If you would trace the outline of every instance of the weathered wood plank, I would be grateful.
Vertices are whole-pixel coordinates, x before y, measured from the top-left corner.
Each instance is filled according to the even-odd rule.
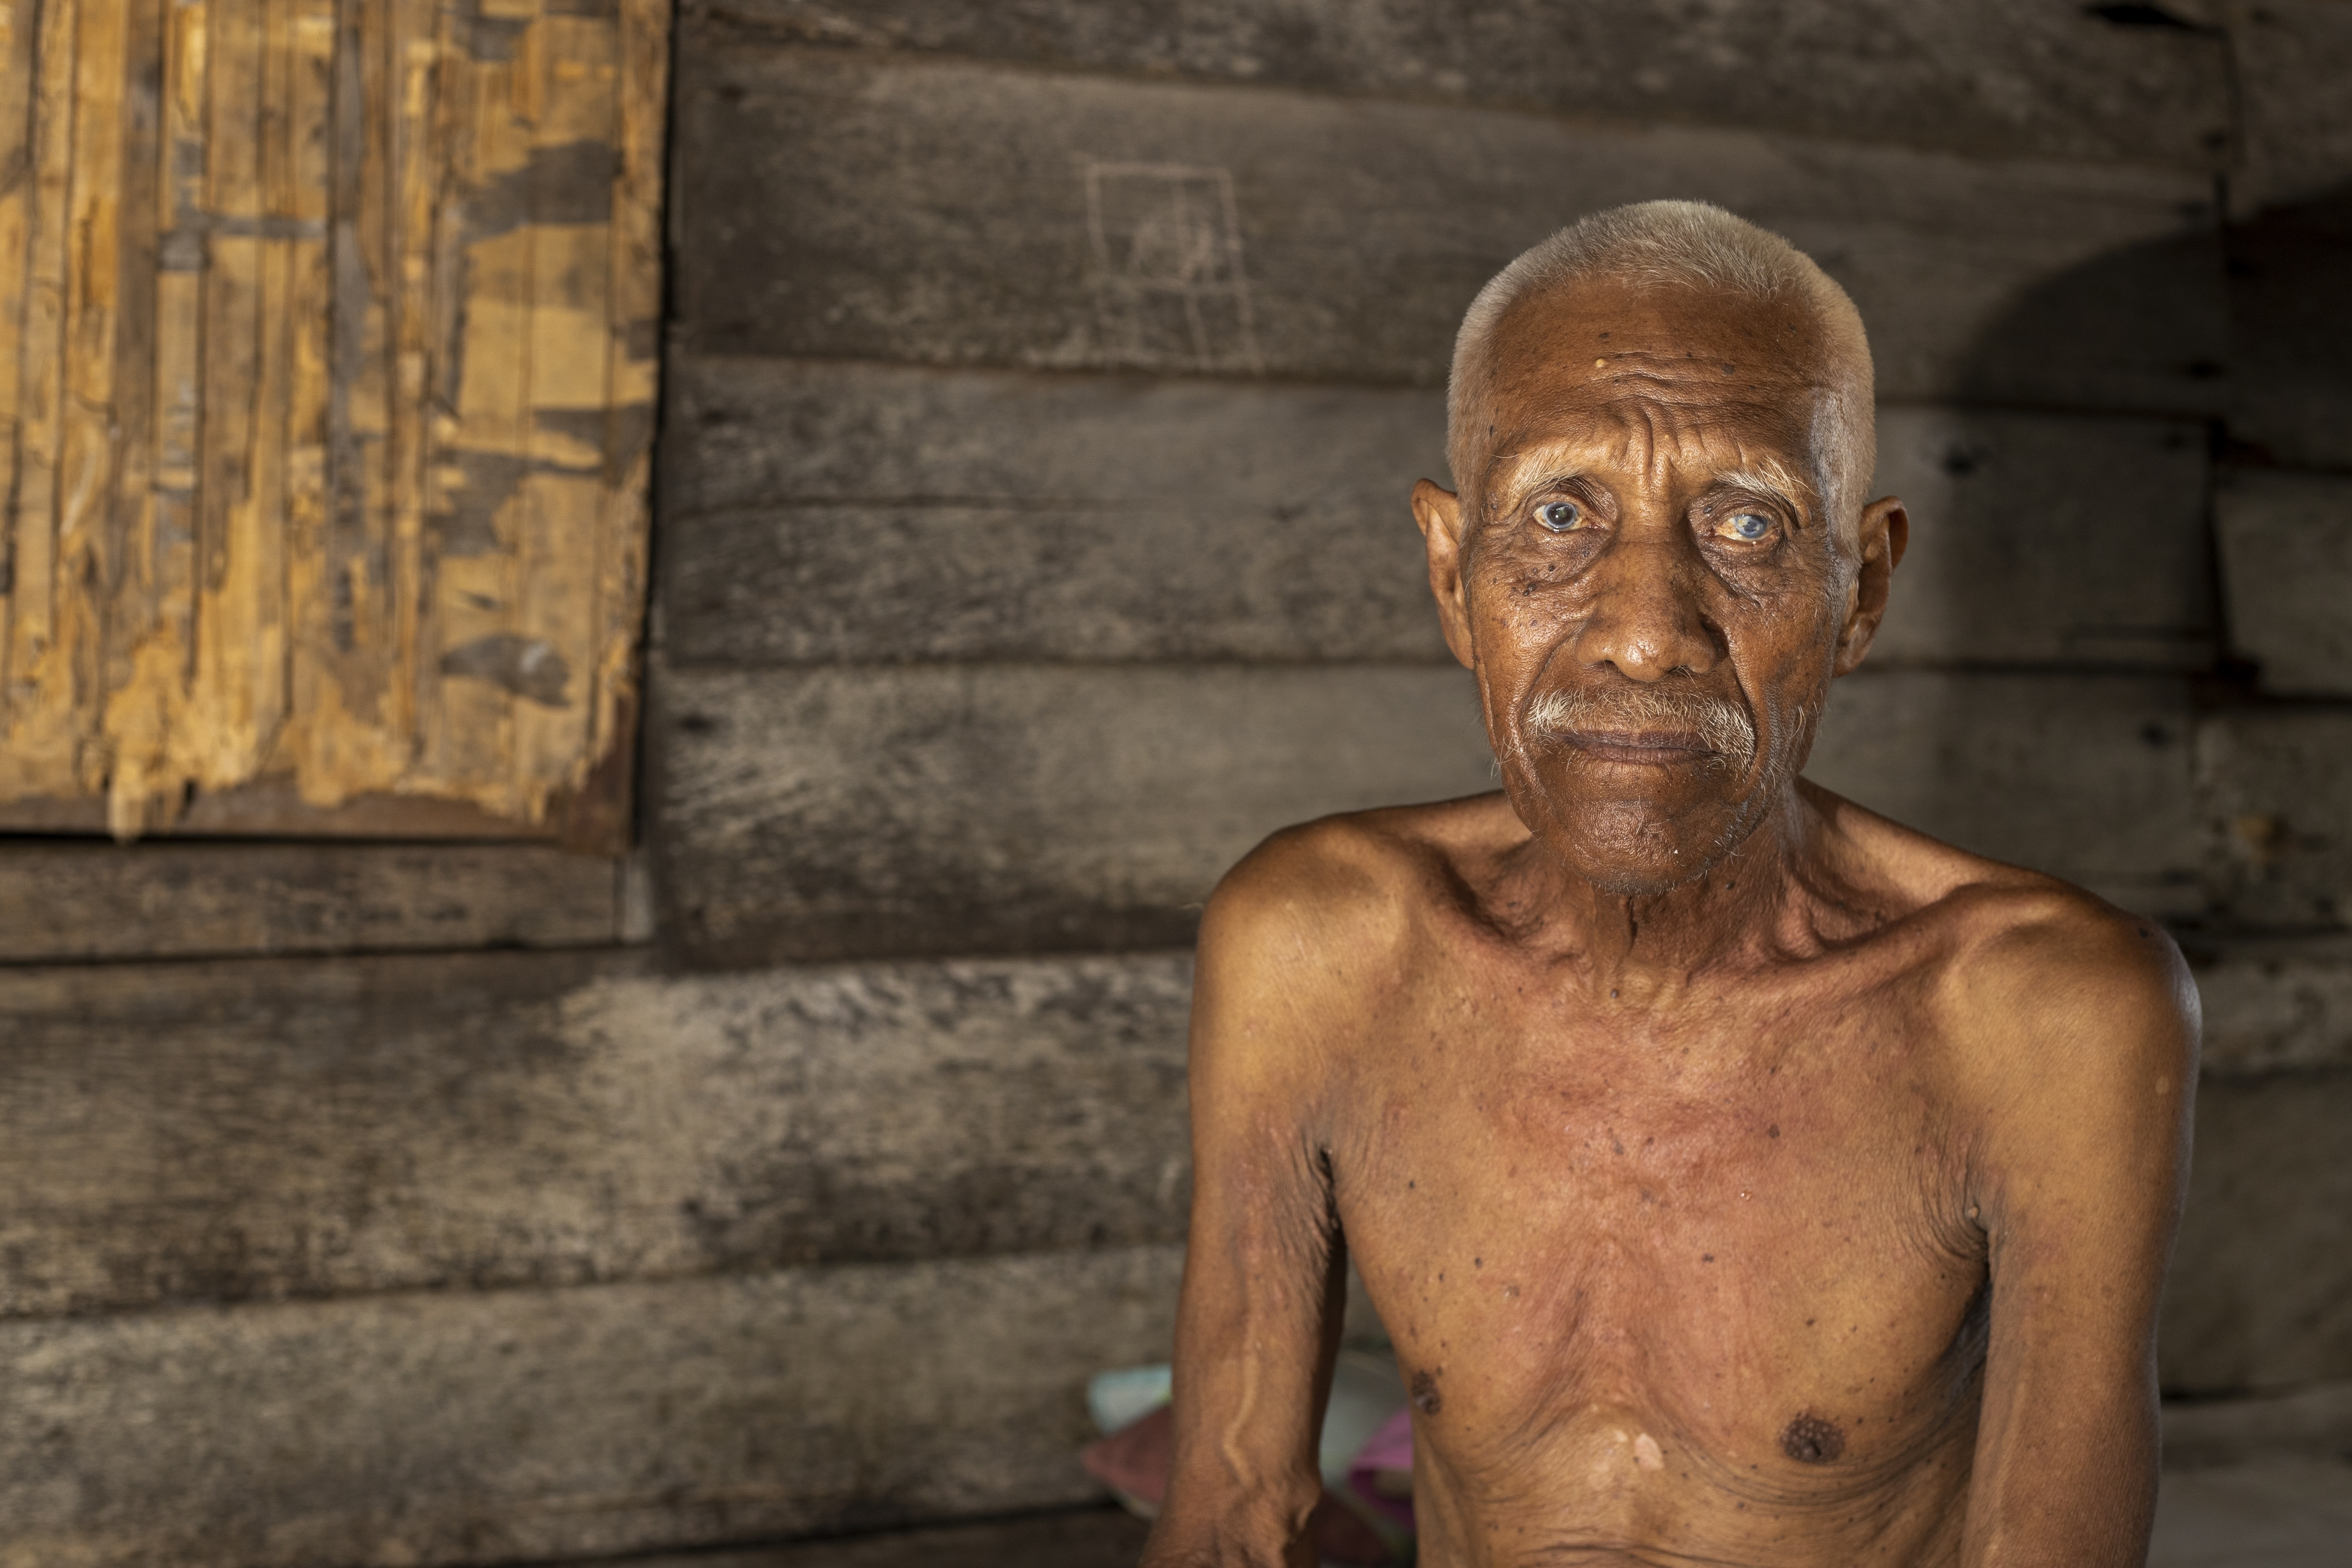
[[[2228,426],[2233,443],[2254,460],[2298,468],[2352,469],[2352,302],[2339,287],[2352,249],[2352,174],[2345,184],[2300,203],[2267,209],[2230,232],[2229,303],[2231,347]]]
[[[1880,413],[1877,492],[1903,496],[1913,521],[1909,549],[1897,573],[1887,616],[1870,657],[1873,666],[1949,662],[2210,668],[2215,651],[2214,605],[2205,510],[2207,441],[2201,427],[2166,421],[1890,406]]]
[[[665,941],[694,963],[747,963],[784,957],[1135,947],[1190,942],[1201,904],[1223,872],[1269,831],[1333,811],[1463,795],[1492,787],[1491,760],[1468,675],[1444,668],[1063,668],[1003,666],[762,672],[672,669],[659,676],[652,727],[659,771],[654,833]]]
[[[2334,931],[2352,924],[2352,795],[2344,786],[2352,771],[2352,711],[2338,707],[2228,710],[2203,717],[2197,727],[2196,766],[2199,804],[2211,844],[2211,873],[2221,914],[2236,926],[2289,931]]]
[[[1465,794],[1491,786],[1491,768],[1466,677],[1444,668],[1146,669],[994,668],[801,670],[789,675],[668,670],[654,730],[662,764],[656,833],[665,934],[691,962],[740,963],[789,956],[1146,945],[1188,940],[1195,907],[1223,869],[1269,829],[1329,811]],[[1978,851],[2049,869],[2153,915],[2201,911],[2203,845],[2189,802],[2187,690],[2160,680],[1900,672],[1853,677],[1835,692],[1811,774],[1866,805]]]
[[[1676,6],[1668,0],[1619,0],[1565,7],[1535,0],[1494,0],[1435,6],[1412,0],[1307,0],[1273,8],[1239,0],[964,5],[949,0],[701,0],[685,8],[689,26],[713,30],[714,47],[731,27],[805,44],[921,50],[1123,71],[1537,108],[1643,121],[1668,118],[2000,154],[2076,156],[2215,167],[2228,142],[2229,110],[2219,39],[2189,28],[2116,26],[2077,7],[1996,0],[1920,7],[1892,0],[1813,0],[1800,4]]]
[[[2230,234],[2231,370],[2230,430],[2233,439],[2288,466],[2346,469],[2352,467],[2352,305],[2341,285],[2352,243],[2352,117],[2345,112],[2345,83],[2352,79],[2352,9],[2334,0],[2265,1],[2226,7],[2244,146],[2229,179],[2230,203],[2242,221]]]
[[[319,1563],[442,1563],[523,1561],[714,1543],[1087,1502],[1100,1495],[1076,1458],[1088,1436],[1082,1385],[1095,1369],[1165,1357],[1177,1283],[1178,1250],[1167,1248],[787,1272],[745,1278],[541,1291],[458,1292],[0,1325],[0,1354],[15,1417],[0,1436],[0,1563],[15,1568],[180,1563],[200,1568],[308,1568]]]
[[[2203,1069],[2208,1075],[2231,1076],[2319,1068],[2352,1068],[2352,947],[2338,940],[2231,944],[2213,953],[2191,956],[2203,1005]]]
[[[2263,0],[2225,6],[2243,145],[2230,175],[2231,206],[2242,214],[2307,202],[2352,182],[2352,120],[2344,111],[2344,83],[2352,77],[2352,11],[2336,0]]]
[[[1444,478],[1443,395],[1423,391],[1238,385],[1139,377],[1081,377],[679,356],[673,370],[661,570],[664,651],[672,661],[743,664],[975,659],[1446,660],[1407,495],[1418,477]]]
[[[1049,368],[1127,364],[1172,371],[1439,384],[1461,312],[1484,280],[1523,247],[1584,211],[1669,192],[1722,201],[1808,247],[1852,290],[1874,334],[1882,394],[2115,409],[2209,409],[2221,351],[2220,259],[2209,186],[2187,172],[2042,163],[1976,163],[1949,155],[1693,129],[1615,130],[1491,110],[1346,101],[1282,91],[1135,83],[969,64],[704,43],[682,53],[678,129],[687,148],[677,191],[679,331],[698,350]]]
[[[152,843],[137,847],[16,840],[0,845],[0,963],[515,946],[610,945],[618,936],[618,871],[614,862],[529,846],[222,845]]]
[[[2140,912],[2162,916],[2201,911],[2203,843],[2191,805],[2188,692],[2179,683],[2150,679],[1864,671],[1836,685],[1807,775],[1866,806],[1976,852],[2054,873]]]
[[[638,1568],[1130,1568],[1139,1557],[1150,1529],[1145,1521],[1115,1507],[1099,1506],[985,1522],[867,1534],[673,1559],[632,1559]]]
[[[1435,391],[1203,384],[1177,378],[1080,377],[679,354],[674,366],[665,486],[663,624],[667,655],[677,664],[994,659],[1445,660],[1405,499],[1415,478],[1444,476],[1442,398]],[[2202,430],[2170,422],[1890,405],[1881,411],[1878,488],[1911,502],[1915,532],[1874,661],[2205,666],[2212,656]]]
[[[0,1183],[11,1198],[0,1219],[0,1316],[41,1315],[198,1300],[268,1299],[429,1286],[542,1284],[737,1271],[784,1265],[1162,1242],[1181,1238],[1188,1190],[1182,1052],[1191,966],[1183,955],[880,966],[665,979],[641,956],[604,952],[0,970]]]
[[[2216,528],[2231,644],[2237,652],[2258,662],[2263,689],[2287,695],[2352,697],[2352,478],[2235,468],[2225,472],[2217,492]]]
[[[2160,1376],[2168,1392],[2206,1394],[2287,1387],[2352,1375],[2352,1069],[2337,1068],[2240,1079],[2208,1079],[2200,1089],[2190,1192],[2165,1300],[2159,1339]]]
[[[0,799],[10,805],[103,799],[118,838],[172,826],[193,795],[276,784],[317,808],[371,795],[436,795],[607,848],[623,841],[642,587],[657,249],[647,241],[658,196],[667,0],[592,6],[501,4],[488,20],[408,0],[254,0],[248,5],[56,3],[19,8],[0,68],[0,110],[13,107],[18,192],[0,204],[0,269],[19,273],[0,341],[7,546],[0,554]],[[451,748],[433,698],[478,698]]]

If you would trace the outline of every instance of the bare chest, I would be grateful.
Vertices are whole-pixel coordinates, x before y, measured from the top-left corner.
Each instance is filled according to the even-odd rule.
[[[1412,1020],[1366,1055],[1333,1147],[1334,1176],[1348,1243],[1386,1323],[1431,1434],[1523,1434],[1519,1451],[1638,1472],[1679,1462],[1796,1483],[1932,1443],[1958,1419],[1977,1368],[1974,1314],[1984,1273],[1959,1225],[1958,1155],[1916,1017],[1829,995],[1806,1005],[1704,1010],[1673,1027],[1493,996]]]

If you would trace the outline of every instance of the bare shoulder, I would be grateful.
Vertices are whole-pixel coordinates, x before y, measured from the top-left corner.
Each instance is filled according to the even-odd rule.
[[[1286,1055],[1310,1054],[1314,1044],[1349,1037],[1404,979],[1407,956],[1425,946],[1428,931],[1458,900],[1465,866],[1526,833],[1498,794],[1444,803],[1333,816],[1283,830],[1269,837],[1225,875],[1206,906],[1199,945],[1195,1051],[1206,1045],[1202,1029],[1277,1036]]]
[[[2054,1149],[2075,1141],[2044,1136],[2061,1126],[2122,1135],[2129,1123],[2149,1138],[2168,1137],[2194,1085],[2200,1022],[2196,988],[2177,945],[2159,925],[2053,877],[1974,856],[1823,795],[1815,803],[1834,819],[1842,843],[1893,890],[1918,962],[1931,969],[1924,987],[1953,1089],[1985,1128]]]
[[[1356,948],[1402,937],[1433,908],[1447,902],[1465,865],[1526,834],[1499,794],[1434,804],[1337,815],[1281,830],[1259,845],[1221,880],[1204,915],[1203,945],[1285,938],[1313,947],[1334,942]]]

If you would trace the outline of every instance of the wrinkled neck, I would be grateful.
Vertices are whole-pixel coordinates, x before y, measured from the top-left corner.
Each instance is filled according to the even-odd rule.
[[[1583,972],[1590,985],[1634,998],[1668,1001],[1698,975],[1772,946],[1809,879],[1801,864],[1812,835],[1809,810],[1792,787],[1786,787],[1749,835],[1695,878],[1660,892],[1630,894],[1604,888],[1576,872],[1538,837],[1531,836],[1502,879],[1512,928],[1531,945],[1552,950]]]

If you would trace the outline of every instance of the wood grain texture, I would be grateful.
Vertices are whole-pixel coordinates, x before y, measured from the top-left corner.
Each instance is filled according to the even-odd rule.
[[[2238,942],[2191,957],[2203,1005],[2202,1069],[2210,1076],[2241,1077],[2274,1071],[2352,1067],[2352,946],[2339,938],[2264,942]]]
[[[738,976],[666,979],[643,956],[606,951],[1,970],[0,1177],[12,1199],[0,1219],[0,1316],[116,1310],[188,1300],[251,1300],[447,1286],[541,1285],[754,1270],[786,1264],[1078,1248],[1180,1240],[1190,1191],[1183,1075],[1190,962],[1181,954],[779,971]]]
[[[1886,617],[1870,654],[1871,667],[1950,663],[2192,669],[2210,668],[2217,641],[2206,501],[2208,465],[2206,431],[2185,422],[1896,406],[1881,410],[1876,493],[1900,495],[1912,517],[1909,548],[1897,572]]]
[[[161,842],[125,847],[22,840],[0,846],[0,963],[425,949],[609,945],[619,936],[618,873],[610,860],[518,845],[212,845]]]
[[[2344,83],[2352,78],[2352,10],[2334,0],[2230,0],[2221,9],[2228,25],[2243,142],[2228,181],[2231,206],[2238,220],[2229,237],[2231,342],[2231,435],[2249,455],[2294,467],[2352,470],[2352,304],[2339,285],[2352,251],[2352,116],[2346,113]]]
[[[1089,1509],[1047,1512],[999,1521],[857,1535],[671,1559],[635,1560],[640,1568],[935,1568],[949,1563],[966,1568],[1131,1568],[1140,1556],[1150,1528],[1146,1521],[1116,1507],[1098,1506]]]
[[[2215,527],[2233,650],[2258,664],[2263,690],[2298,696],[2352,698],[2352,478],[2256,469],[2227,469],[2217,492]]]
[[[520,2],[480,15],[402,0],[63,0],[18,7],[0,62],[0,153],[28,173],[0,207],[0,446],[8,448],[7,567],[0,575],[0,797],[12,822],[100,798],[119,838],[174,826],[192,797],[282,784],[320,811],[374,794],[457,800],[532,827],[557,818],[630,737],[643,583],[657,253],[646,237],[658,207],[667,0],[591,8]]]
[[[1250,386],[1169,378],[1063,376],[678,355],[665,458],[661,622],[666,655],[676,663],[767,664],[931,660],[1447,660],[1407,499],[1416,478],[1444,476],[1443,396],[1417,390]]]
[[[660,761],[653,833],[665,942],[689,963],[729,964],[861,954],[1110,949],[1189,943],[1202,903],[1222,873],[1272,830],[1334,811],[1471,795],[1492,787],[1491,760],[1468,674],[1435,667],[1296,668],[995,666],[756,672],[671,669],[658,675],[652,730]]]
[[[2343,85],[2352,69],[2352,11],[2336,0],[2227,0],[2221,9],[2227,26],[2242,123],[2242,145],[2230,176],[2231,207],[2244,216],[2264,207],[2292,206],[2352,184],[2352,118],[2344,113]]]
[[[1158,669],[1006,667],[753,672],[669,670],[654,729],[662,759],[656,835],[665,937],[690,962],[725,963],[865,953],[1108,948],[1183,942],[1215,877],[1268,830],[1327,812],[1469,794],[1493,785],[1468,678],[1444,668]],[[2187,689],[2158,679],[1901,672],[1853,677],[1837,689],[1809,773],[1864,805],[1971,849],[2053,871],[2152,915],[2201,912],[2204,842],[2190,800]]]
[[[1461,310],[1493,271],[1561,224],[1598,207],[1669,194],[1720,200],[1811,250],[1853,293],[1873,334],[1883,395],[2126,410],[2207,410],[2219,401],[2221,262],[2209,185],[2185,172],[2047,163],[1978,163],[1949,155],[1700,129],[1615,130],[1491,110],[1342,100],[1285,91],[1141,83],[836,52],[692,44],[680,59],[678,132],[688,149],[677,194],[680,341],[695,350],[1039,368],[1105,366],[1434,385],[1442,382]]]
[[[2191,716],[2185,685],[2147,678],[1918,672],[1872,674],[1865,670],[1835,685],[1807,776],[1873,810],[1972,851],[2056,874],[2139,912],[2160,917],[2202,912],[2204,844],[2190,792]]]
[[[202,1568],[308,1568],[320,1563],[434,1564],[525,1561],[738,1542],[1094,1501],[1101,1494],[1076,1457],[1089,1436],[1082,1387],[1096,1369],[1166,1358],[1180,1264],[1177,1248],[777,1272],[736,1279],[541,1290],[437,1293],[0,1325],[0,1356],[16,1416],[0,1440],[0,1563],[10,1568],[123,1568],[165,1562]]]
[[[2346,1129],[2352,1126],[2352,1069],[2337,1068],[2201,1083],[2189,1195],[2164,1303],[2159,1338],[2159,1375],[2168,1393],[2205,1394],[2280,1389],[2352,1375],[2352,1167]]]
[[[2352,767],[2352,710],[2338,706],[2228,709],[2200,719],[2196,743],[2197,785],[2220,915],[2233,926],[2284,932],[2335,931],[2352,925],[2352,799],[2343,784]]]
[[[1826,0],[1685,7],[1656,0],[1605,0],[1567,7],[1529,0],[1486,0],[1438,7],[1406,0],[1286,0],[1283,3],[1026,0],[974,7],[942,0],[693,0],[683,12],[688,26],[834,47],[925,50],[1129,73],[1306,87],[1350,93],[1533,107],[1576,115],[1706,122],[2009,155],[2074,156],[2215,168],[2228,145],[2227,84],[2220,39],[2189,28],[2116,26],[2076,8],[2014,0],[1971,0],[1924,8],[1889,0]]]
[[[678,354],[665,454],[662,626],[671,661],[738,665],[943,660],[1446,661],[1406,500],[1416,478],[1444,476],[1444,401],[1435,391],[1206,384],[1186,378],[1087,377]],[[2210,666],[2213,650],[2202,429],[2173,422],[1891,405],[1880,410],[1877,490],[1909,501],[1914,531],[1875,663],[2063,663],[2168,668]]]

